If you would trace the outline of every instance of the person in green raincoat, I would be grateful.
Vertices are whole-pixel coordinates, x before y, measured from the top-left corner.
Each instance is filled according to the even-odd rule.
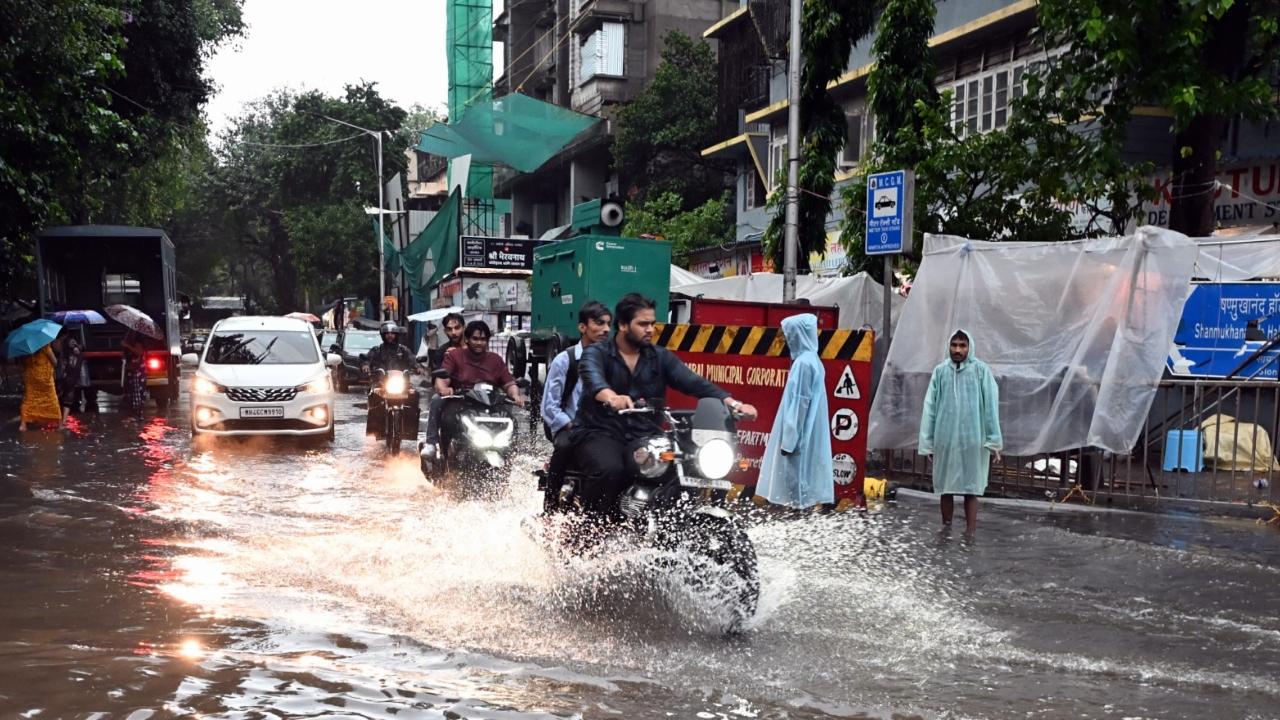
[[[999,420],[999,392],[993,373],[988,366],[974,355],[971,337],[966,331],[957,329],[949,338],[949,358],[935,367],[926,393],[919,434],[918,450],[921,455],[932,456],[934,493],[939,495],[943,525],[950,526],[953,516],[955,495],[963,495],[967,532],[976,530],[978,502],[976,498],[985,492],[992,455],[1000,463],[1003,443]]]

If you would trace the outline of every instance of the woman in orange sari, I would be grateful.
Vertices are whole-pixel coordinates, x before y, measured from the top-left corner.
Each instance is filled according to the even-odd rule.
[[[19,431],[27,431],[29,423],[61,423],[62,415],[56,391],[55,376],[56,358],[50,346],[46,345],[31,355],[24,358],[24,397],[21,405]]]

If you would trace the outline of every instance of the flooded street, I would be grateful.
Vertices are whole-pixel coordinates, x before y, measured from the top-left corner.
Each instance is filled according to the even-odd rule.
[[[521,457],[508,492],[498,500],[455,500],[424,482],[412,453],[390,462],[363,434],[362,396],[339,397],[337,441],[332,449],[291,443],[221,442],[191,448],[185,404],[164,418],[133,421],[109,408],[64,432],[17,433],[13,422],[0,429],[1,471],[31,483],[36,498],[1,502],[0,715],[44,718],[265,717],[436,718],[778,718],[849,717],[1002,718],[1280,718],[1280,533],[1252,522],[986,505],[976,540],[939,533],[933,502],[913,496],[880,513],[759,521],[749,530],[761,561],[762,607],[743,637],[721,637],[675,585],[634,556],[565,563],[529,537],[521,524],[541,507],[531,472],[541,461],[541,441]]]

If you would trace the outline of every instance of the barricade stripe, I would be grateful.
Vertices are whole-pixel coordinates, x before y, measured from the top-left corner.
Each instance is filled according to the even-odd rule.
[[[741,354],[743,349],[753,332],[759,332],[760,328],[752,328],[752,330],[744,332],[742,327],[738,327],[735,331],[734,336],[730,345],[725,354]]]
[[[853,358],[854,354],[861,342],[863,333],[860,331],[851,331],[837,354],[837,359],[850,360]]]
[[[675,325],[672,334],[663,344],[663,346],[673,350],[676,349],[683,340],[685,335],[691,326],[687,325]]]
[[[789,347],[786,342],[785,333],[777,332],[771,344],[769,345],[765,354],[776,357],[790,357]]]
[[[720,346],[726,342],[726,333],[729,333],[728,341],[732,341],[732,334],[735,329],[727,326],[716,325],[712,326],[712,331],[707,341],[706,346],[708,352],[716,352],[723,353],[727,348],[727,343],[724,348]]]
[[[684,342],[680,346],[680,351],[706,352],[707,339],[713,329],[713,326],[694,326],[686,335]]]
[[[669,347],[669,339],[677,326],[673,323],[662,326],[655,341],[655,345],[663,347]]]
[[[779,333],[777,328],[766,327],[758,341],[754,346],[750,354],[755,355],[767,355],[769,349],[772,345],[775,338]]]

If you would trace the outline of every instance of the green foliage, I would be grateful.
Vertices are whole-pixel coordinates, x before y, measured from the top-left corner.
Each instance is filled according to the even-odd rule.
[[[623,235],[637,237],[645,235],[663,237],[672,243],[673,261],[683,263],[691,252],[698,249],[731,243],[735,237],[732,216],[732,196],[727,190],[721,197],[708,200],[692,210],[682,211],[684,203],[680,196],[671,192],[659,194],[642,203],[628,203]]]
[[[219,221],[223,240],[233,242],[233,252],[257,259],[258,268],[236,273],[244,288],[261,293],[256,299],[265,307],[286,311],[297,307],[306,289],[317,299],[341,292],[373,297],[377,290],[377,250],[363,206],[377,206],[378,186],[373,175],[373,138],[321,117],[327,116],[370,129],[393,128],[397,130],[383,144],[383,173],[388,177],[406,168],[405,150],[412,134],[405,126],[406,112],[380,96],[372,82],[347,87],[343,96],[335,99],[314,90],[298,95],[282,91],[255,104],[222,138],[210,184],[211,201],[225,212]],[[267,287],[256,287],[264,279]]]
[[[800,116],[801,158],[797,183],[801,191],[799,199],[799,225],[797,257],[806,258],[812,253],[822,253],[826,245],[826,221],[831,209],[831,196],[835,183],[836,159],[846,140],[846,118],[843,110],[827,91],[827,87],[845,71],[853,45],[868,34],[872,27],[873,3],[838,0],[804,0],[802,19],[802,59]],[[782,268],[786,191],[772,193],[767,206],[774,213],[764,235],[765,252],[772,257],[776,267]],[[785,174],[777,186],[786,189]]]
[[[715,120],[716,86],[716,60],[709,44],[672,30],[665,38],[662,58],[653,80],[634,100],[619,111],[612,151],[615,166],[629,199],[644,203],[645,199],[668,193],[675,193],[684,199],[683,208],[689,210],[719,196],[732,182],[731,170],[725,163],[704,159],[699,151],[719,141]]]

